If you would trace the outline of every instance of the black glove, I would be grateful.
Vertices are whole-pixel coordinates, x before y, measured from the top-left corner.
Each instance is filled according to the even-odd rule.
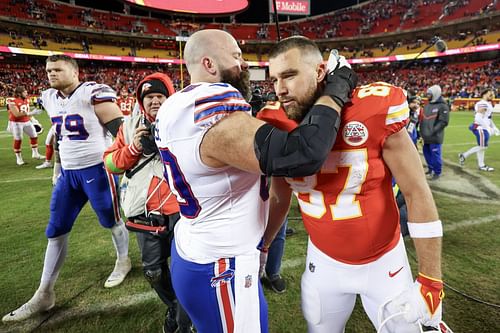
[[[156,145],[154,137],[151,134],[147,135],[141,136],[140,140],[143,150],[143,154],[147,156],[157,152],[159,151]]]
[[[355,72],[351,68],[344,66],[330,72],[326,77],[326,85],[322,95],[327,95],[331,97],[340,107],[343,107],[346,103],[350,101],[351,94],[357,84],[358,78]]]

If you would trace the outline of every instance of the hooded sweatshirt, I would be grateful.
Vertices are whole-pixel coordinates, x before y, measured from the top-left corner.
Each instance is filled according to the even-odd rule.
[[[154,155],[153,159],[145,163],[148,157],[143,155],[142,151],[138,150],[133,143],[134,129],[140,126],[142,117],[145,117],[153,123],[154,119],[150,119],[145,112],[142,97],[141,99],[142,86],[147,82],[153,80],[159,80],[163,82],[169,96],[176,92],[171,81],[167,75],[160,73],[155,73],[145,77],[139,84],[136,91],[137,100],[142,114],[127,118],[120,128],[113,144],[105,151],[104,156],[105,167],[111,172],[115,174],[121,174],[136,167],[142,163],[146,165],[135,175],[129,179],[124,175],[122,179],[122,184],[125,179],[129,182],[127,192],[132,193],[132,189],[141,194],[137,196],[135,201],[142,204],[134,204],[132,208],[122,204],[125,214],[129,218],[144,213],[144,202],[148,211],[157,210],[166,215],[170,215],[179,211],[178,205],[175,198],[171,193],[167,183],[163,179],[163,167],[160,158],[158,154]],[[138,189],[144,189],[144,191],[135,190]]]
[[[444,140],[444,128],[448,125],[449,119],[449,107],[448,105],[441,95],[441,88],[437,85],[433,85],[427,90],[427,94],[429,97],[429,103],[424,107],[422,117],[420,124],[420,133],[425,145],[426,144],[442,144]]]

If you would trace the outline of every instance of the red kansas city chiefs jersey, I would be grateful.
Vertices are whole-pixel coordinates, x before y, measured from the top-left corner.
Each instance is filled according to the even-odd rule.
[[[16,98],[10,98],[12,99],[7,99],[7,104],[9,112],[9,120],[15,122],[26,122],[30,120],[30,116],[26,115],[30,111],[30,107],[28,99]],[[15,117],[13,113],[10,110],[11,106],[16,106],[20,112],[26,114],[24,115],[19,117]]]
[[[121,96],[117,98],[116,102],[118,105],[124,116],[128,116],[131,114],[135,101],[134,97],[130,96],[125,98],[122,98]]]
[[[392,175],[382,157],[382,149],[386,138],[404,128],[408,118],[409,112],[404,91],[400,88],[381,82],[355,88],[351,103],[342,110],[340,129],[333,148],[318,174],[302,178],[286,178],[299,202],[304,223],[313,244],[323,252],[336,260],[351,264],[364,264],[375,260],[394,247],[399,239],[399,212],[392,191]],[[283,110],[275,110],[272,117],[265,116],[272,111],[259,114],[260,118],[283,129],[290,130],[289,122]],[[277,117],[278,112],[283,116]]]

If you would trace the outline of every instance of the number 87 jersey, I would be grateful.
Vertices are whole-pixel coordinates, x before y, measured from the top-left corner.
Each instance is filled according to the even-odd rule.
[[[394,247],[399,239],[399,214],[392,190],[392,176],[382,156],[384,142],[386,138],[404,128],[409,115],[405,92],[400,88],[381,82],[355,88],[353,94],[352,103],[347,105],[342,111],[340,129],[334,146],[320,172],[306,178],[286,178],[298,200],[304,223],[312,241],[320,250],[336,260],[351,264],[363,264],[375,260]]]

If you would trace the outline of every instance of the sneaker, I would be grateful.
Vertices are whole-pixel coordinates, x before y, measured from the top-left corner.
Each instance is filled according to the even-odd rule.
[[[483,171],[490,172],[494,171],[494,168],[486,165],[485,165],[481,167],[479,167],[479,170]]]
[[[286,290],[286,283],[284,279],[279,275],[278,276],[272,279],[269,279],[269,283],[272,290],[277,293],[284,293]]]
[[[122,261],[117,260],[113,271],[110,275],[106,281],[104,285],[105,288],[111,288],[117,286],[122,283],[127,275],[131,269],[131,262],[129,257],[128,257],[124,260],[120,260]]]
[[[33,297],[26,303],[17,309],[4,316],[2,319],[3,322],[13,322],[22,321],[42,312],[48,311],[54,307],[55,303],[55,292],[39,292],[37,291]]]
[[[458,156],[459,158],[459,164],[460,166],[464,166],[466,158],[465,157],[461,152]]]
[[[37,159],[41,160],[46,158],[38,153],[33,153],[32,156],[33,159]]]
[[[286,237],[294,235],[296,232],[294,228],[288,227],[286,229]]]
[[[38,169],[52,168],[50,167],[52,167],[52,163],[50,161],[46,161],[40,165],[39,165],[34,168]]]
[[[432,181],[436,181],[440,179],[440,175],[436,174],[433,174],[432,177],[431,176],[429,180]]]
[[[169,307],[165,315],[165,320],[163,326],[163,333],[175,333],[178,327],[176,316],[177,316],[176,305],[174,304],[174,305]]]

